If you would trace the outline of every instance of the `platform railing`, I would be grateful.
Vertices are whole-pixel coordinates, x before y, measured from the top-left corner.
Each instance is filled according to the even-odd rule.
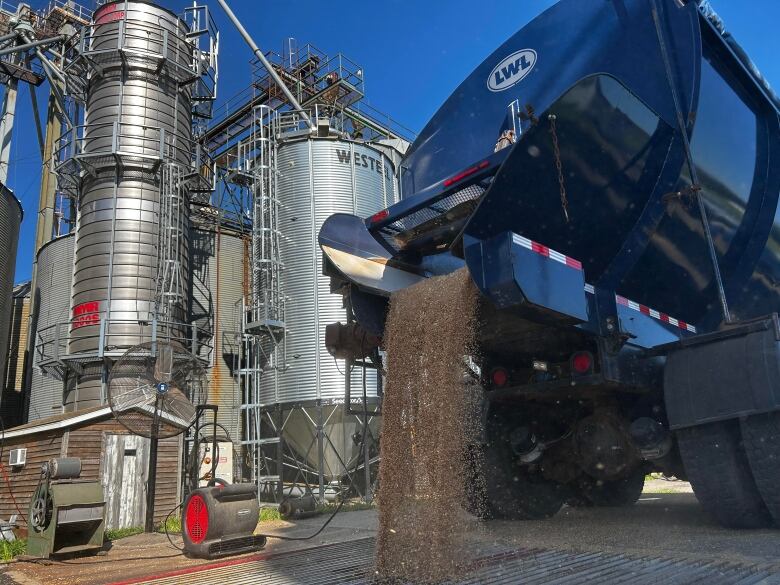
[[[61,379],[67,370],[79,371],[79,363],[98,359],[119,357],[130,347],[126,341],[128,337],[134,338],[133,345],[163,341],[170,342],[197,357],[203,364],[210,363],[213,346],[209,341],[211,332],[197,325],[173,321],[113,319],[98,316],[94,323],[85,323],[76,319],[57,323],[41,329],[36,333],[35,354],[35,366],[46,375]],[[84,343],[96,339],[96,350],[85,352],[70,352],[69,347],[70,343],[77,340]],[[82,328],[87,325],[97,325],[97,333],[85,335]],[[138,328],[131,333],[127,332],[127,326]]]

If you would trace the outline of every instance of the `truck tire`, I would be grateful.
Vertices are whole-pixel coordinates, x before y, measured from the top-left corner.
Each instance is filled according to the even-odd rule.
[[[488,422],[488,443],[485,448],[483,458],[485,496],[490,513],[493,518],[519,520],[537,520],[551,517],[559,511],[564,502],[564,494],[562,488],[558,483],[547,480],[539,474],[530,472],[517,461],[511,449],[507,428],[499,417],[492,417]]]
[[[704,509],[713,516],[725,527],[746,529],[764,527],[769,524],[770,517],[754,481],[746,455],[742,447],[738,421],[731,420],[712,423],[678,430],[676,434],[681,455],[685,469],[696,496]]]
[[[568,499],[567,503],[573,507],[588,507],[592,506],[603,507],[620,507],[634,505],[640,498],[643,490],[645,475],[644,469],[640,467],[625,478],[611,481],[598,481],[591,478],[581,481],[574,490],[574,496]]]
[[[780,526],[780,412],[751,416],[740,422],[745,449],[756,485],[765,505],[777,526]]]

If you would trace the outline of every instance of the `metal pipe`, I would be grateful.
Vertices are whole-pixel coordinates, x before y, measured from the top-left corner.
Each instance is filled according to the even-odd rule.
[[[64,83],[66,82],[65,76],[61,72],[57,70],[56,66],[43,54],[39,47],[41,43],[32,41],[32,40],[27,33],[19,31],[19,35],[30,47],[34,48],[36,55],[40,60],[42,65],[50,75],[55,77]],[[63,35],[62,38],[66,38]]]
[[[29,85],[29,92],[32,108],[34,115],[35,126],[41,154],[41,160],[46,162],[45,148],[45,144],[42,126],[41,125],[39,108],[37,98],[36,89],[34,85]]]
[[[16,107],[18,92],[18,81],[11,78],[5,88],[0,115],[0,181],[3,185],[7,184],[12,138],[14,126]]]
[[[300,112],[301,116],[309,128],[313,127],[311,120],[300,104],[280,77],[244,27],[232,11],[225,0],[218,0],[219,5],[222,7],[228,17],[234,25],[274,81],[280,88],[294,109]]]
[[[667,80],[676,111],[678,126],[682,140],[692,183],[695,188],[694,193],[700,214],[709,255],[713,270],[721,310],[725,323],[731,323],[731,317],[722,277],[706,208],[702,194],[697,171],[688,134],[688,128],[674,78],[668,49],[659,14],[659,6],[656,0],[650,0],[651,6],[651,11],[662,56]]]
[[[34,41],[27,41],[28,37],[25,35],[21,37],[26,41],[25,44],[19,45],[15,45],[11,47],[0,49],[0,56],[2,56],[17,52],[25,51],[29,49],[43,46],[59,42],[67,38],[63,35],[59,35],[55,37]]]

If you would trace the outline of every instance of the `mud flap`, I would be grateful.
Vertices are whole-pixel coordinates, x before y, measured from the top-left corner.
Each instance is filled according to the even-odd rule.
[[[690,339],[688,343],[669,353],[664,372],[664,395],[671,429],[677,429],[780,410],[780,334],[776,316],[733,331],[725,331]]]

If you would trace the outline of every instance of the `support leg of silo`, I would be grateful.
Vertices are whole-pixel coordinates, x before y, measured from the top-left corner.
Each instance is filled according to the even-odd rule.
[[[277,445],[277,471],[279,479],[277,485],[277,501],[281,502],[283,498],[283,479],[284,437],[283,430],[284,418],[283,409],[279,405],[278,410],[277,430],[279,437],[279,441]]]
[[[364,471],[365,485],[364,498],[366,503],[371,504],[373,497],[371,482],[371,477],[369,459],[370,451],[368,438],[370,433],[368,428],[369,420],[366,410],[366,405],[364,401],[363,426],[363,449]]]
[[[324,468],[325,464],[324,457],[324,435],[323,412],[323,407],[320,401],[317,405],[317,435],[318,457],[318,470],[319,492],[320,501],[323,505],[325,501],[325,487]]]

